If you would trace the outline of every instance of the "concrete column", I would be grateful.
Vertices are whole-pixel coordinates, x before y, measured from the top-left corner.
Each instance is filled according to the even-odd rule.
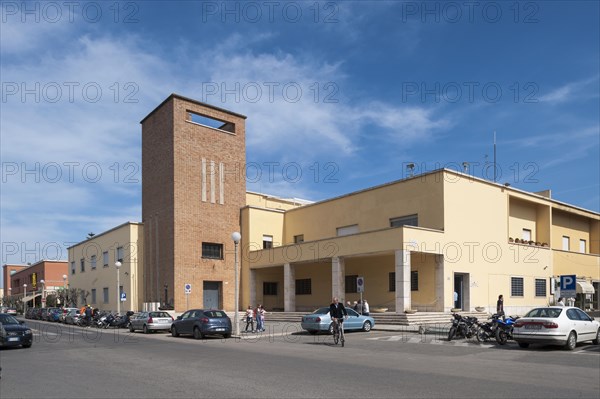
[[[295,289],[295,266],[289,263],[285,263],[284,266],[284,312],[294,312],[296,308],[295,305],[295,298],[296,294]]]
[[[341,303],[345,303],[345,263],[343,258],[333,257],[332,260],[332,297],[337,297]]]
[[[443,255],[435,255],[435,296],[436,296],[435,311],[442,312],[446,311],[446,300],[447,296],[445,294],[444,284],[446,279],[444,269],[444,260]]]
[[[406,310],[411,309],[411,291],[410,282],[411,260],[411,251],[401,250],[395,250],[395,262],[396,306],[396,313],[402,313]]]
[[[256,288],[256,275],[257,271],[254,269],[250,269],[249,272],[249,280],[250,300],[250,304],[254,307],[252,308],[256,307],[257,303]]]

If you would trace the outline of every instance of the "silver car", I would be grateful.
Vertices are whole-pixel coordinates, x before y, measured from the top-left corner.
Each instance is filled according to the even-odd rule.
[[[149,312],[140,312],[133,315],[130,320],[129,331],[133,332],[137,330],[142,330],[145,334],[155,331],[162,330],[169,331],[174,318],[172,318],[167,312],[161,311],[153,311]]]

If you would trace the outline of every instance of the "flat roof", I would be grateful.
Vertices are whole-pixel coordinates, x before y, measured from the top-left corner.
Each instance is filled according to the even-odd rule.
[[[103,232],[95,235],[85,240],[83,240],[75,244],[68,247],[67,246],[67,250],[83,243],[101,236],[113,231],[121,228],[127,225],[143,225],[143,223],[141,222],[134,222],[128,221],[110,229]]]

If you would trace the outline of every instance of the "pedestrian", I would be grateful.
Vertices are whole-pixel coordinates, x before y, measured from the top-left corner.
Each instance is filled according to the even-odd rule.
[[[356,309],[357,313],[362,314],[363,310],[363,305],[361,300],[358,301],[355,311]]]
[[[364,299],[363,302],[363,306],[362,308],[363,312],[362,314],[366,316],[369,316],[369,312],[370,310],[369,305],[366,299]]]
[[[255,309],[255,312],[254,312],[256,320],[256,332],[258,332],[262,331],[263,328],[262,323],[261,311],[262,305],[260,304],[259,303]]]
[[[503,299],[503,295],[499,295],[497,302],[497,304],[496,313],[500,316],[504,316]]]
[[[262,305],[261,304],[260,308],[261,330],[261,331],[265,331],[265,317],[266,311]],[[257,314],[257,318],[259,317]]]
[[[246,323],[245,332],[248,332],[248,328],[250,325],[251,329],[252,334],[254,331],[254,310],[253,310],[251,305],[249,305],[246,312]]]
[[[458,293],[455,291],[454,290],[453,296],[454,308],[458,308],[459,307],[458,304]]]
[[[359,302],[355,301],[353,303],[353,310],[358,311],[358,303]]]
[[[562,297],[559,297],[557,304],[557,306],[563,306],[564,308],[565,304],[564,301]]]

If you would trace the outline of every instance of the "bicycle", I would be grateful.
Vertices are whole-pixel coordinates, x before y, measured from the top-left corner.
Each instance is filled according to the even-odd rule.
[[[333,320],[333,334],[334,344],[337,345],[341,340],[341,346],[344,347],[345,340],[343,324],[343,319],[339,319],[335,318]],[[340,327],[341,324],[341,329]]]

